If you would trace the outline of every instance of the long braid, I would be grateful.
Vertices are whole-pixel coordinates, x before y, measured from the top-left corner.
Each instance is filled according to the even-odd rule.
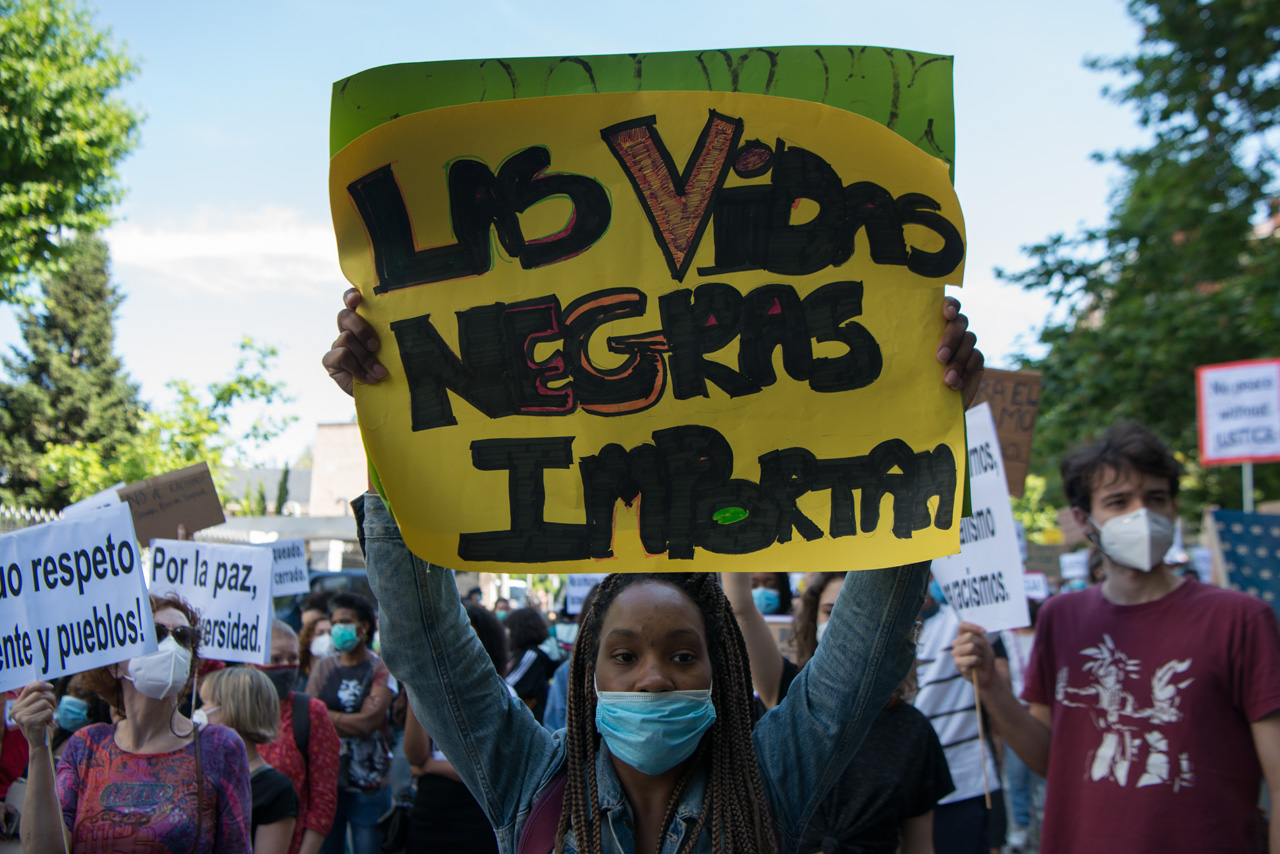
[[[572,831],[581,854],[602,854],[602,814],[599,806],[596,768],[600,739],[595,727],[596,698],[593,681],[603,619],[613,601],[627,587],[640,582],[659,582],[677,587],[688,595],[703,614],[713,673],[712,699],[718,715],[679,780],[667,806],[659,839],[663,837],[674,820],[678,803],[694,773],[704,763],[708,768],[707,790],[697,820],[681,849],[690,853],[709,823],[714,851],[738,854],[777,854],[774,825],[756,760],[751,737],[753,726],[749,669],[745,643],[729,604],[714,575],[708,573],[612,574],[600,584],[593,606],[583,616],[570,667],[566,724],[566,769],[565,799],[557,830],[555,852],[562,854],[566,835]]]

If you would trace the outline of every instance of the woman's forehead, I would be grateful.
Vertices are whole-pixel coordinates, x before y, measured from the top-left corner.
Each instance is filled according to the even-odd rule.
[[[170,607],[154,612],[153,617],[155,623],[171,628],[179,626],[189,626],[190,624],[185,614],[176,608]]]
[[[681,624],[693,629],[705,639],[706,634],[705,623],[701,610],[691,597],[683,590],[673,585],[655,579],[638,582],[627,587],[618,594],[604,615],[602,626],[602,635],[618,627],[635,630],[642,624],[651,622],[656,616],[665,622]]]

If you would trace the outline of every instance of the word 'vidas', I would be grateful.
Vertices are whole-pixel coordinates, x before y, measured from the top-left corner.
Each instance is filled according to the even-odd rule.
[[[935,279],[952,274],[964,257],[964,241],[958,229],[940,213],[941,205],[926,194],[909,192],[896,197],[875,182],[861,181],[846,185],[826,160],[817,153],[776,140],[772,147],[758,140],[742,141],[744,120],[712,112],[681,172],[659,134],[655,115],[607,126],[599,134],[621,167],[649,221],[672,278],[683,283],[708,224],[713,222],[714,265],[698,271],[704,275],[757,271],[789,276],[807,275],[851,260],[858,231],[865,231],[873,263],[904,266],[914,274]],[[449,216],[456,243],[419,249],[415,242],[414,227],[392,165],[380,166],[349,183],[346,188],[366,228],[373,250],[378,293],[488,273],[494,266],[490,232],[495,229],[502,250],[528,270],[568,260],[587,251],[607,232],[613,211],[605,186],[591,176],[551,171],[552,154],[545,146],[531,146],[510,154],[495,173],[480,160],[461,157],[449,163],[447,177]],[[518,215],[552,196],[567,198],[573,212],[556,234],[525,236]],[[933,232],[935,252],[907,243],[906,226]],[[793,223],[793,211],[802,199],[818,204],[818,213],[807,222]],[[730,172],[745,180],[769,175],[769,182],[726,186]]]

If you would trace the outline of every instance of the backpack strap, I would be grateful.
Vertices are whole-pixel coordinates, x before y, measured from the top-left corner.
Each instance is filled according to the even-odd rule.
[[[310,696],[302,692],[294,692],[292,724],[295,743],[303,758],[305,772],[308,767],[310,725],[309,704]]]
[[[548,854],[553,851],[560,818],[563,808],[564,795],[567,778],[566,770],[562,767],[534,803],[522,830],[517,848],[517,854]]]

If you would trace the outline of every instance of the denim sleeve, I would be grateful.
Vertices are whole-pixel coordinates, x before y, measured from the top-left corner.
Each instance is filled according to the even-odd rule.
[[[380,607],[380,646],[386,665],[407,690],[414,714],[451,763],[490,819],[502,850],[514,850],[516,836],[537,793],[562,765],[564,756],[560,739],[540,726],[524,704],[511,696],[472,629],[460,600],[453,572],[421,560],[409,551],[381,499],[373,492],[364,497],[365,544],[368,579]]]
[[[792,684],[784,701],[761,718],[753,734],[755,750],[784,851],[794,850],[819,804],[852,759],[873,721],[914,663],[915,648],[912,630],[921,607],[930,562],[895,569],[849,572],[816,653]]]

